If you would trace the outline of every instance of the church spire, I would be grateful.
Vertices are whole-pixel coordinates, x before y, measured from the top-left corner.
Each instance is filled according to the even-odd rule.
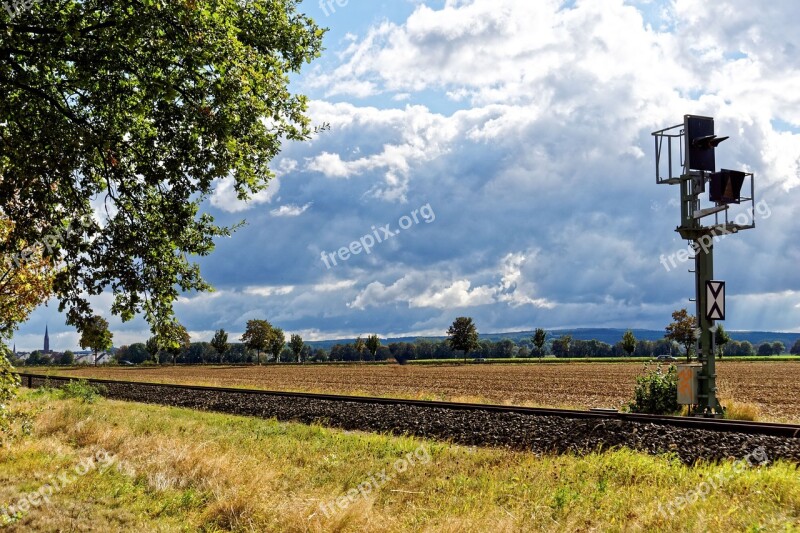
[[[48,327],[46,324],[46,329],[44,339],[44,353],[50,353],[49,336],[48,331]]]

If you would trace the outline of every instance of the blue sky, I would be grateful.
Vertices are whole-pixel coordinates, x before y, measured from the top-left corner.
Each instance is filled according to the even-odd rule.
[[[217,292],[182,297],[175,309],[195,340],[209,340],[217,327],[238,338],[249,318],[263,318],[308,340],[362,335],[441,335],[456,316],[472,316],[481,332],[568,327],[613,327],[664,328],[672,310],[691,305],[693,282],[687,262],[667,270],[660,261],[686,246],[673,230],[678,223],[678,188],[655,184],[652,131],[681,122],[684,114],[715,116],[717,133],[731,136],[717,150],[717,166],[755,172],[757,198],[756,229],[723,239],[715,248],[715,278],[728,281],[728,329],[800,331],[800,218],[800,39],[796,30],[800,4],[789,0],[768,2],[450,0],[442,1],[324,1],[312,0],[300,7],[328,29],[325,55],[293,79],[293,89],[311,96],[310,115],[315,123],[330,123],[331,129],[304,143],[288,144],[272,164],[279,178],[247,205],[237,201],[228,183],[221,181],[207,207],[224,224],[246,219],[248,224],[199,264]],[[77,348],[77,336],[51,302],[35,311],[14,337],[18,349],[38,349],[47,323],[53,349]],[[146,340],[150,332],[141,318],[127,323],[111,319],[116,345]],[[95,299],[96,311],[108,314],[110,296]],[[393,236],[383,239],[386,224]]]

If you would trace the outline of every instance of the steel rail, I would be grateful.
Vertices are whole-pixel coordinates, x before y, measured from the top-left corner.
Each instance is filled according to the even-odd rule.
[[[66,381],[84,379],[89,383],[127,385],[147,387],[162,387],[180,390],[191,390],[211,392],[302,398],[306,399],[369,404],[395,405],[452,410],[481,411],[518,414],[533,416],[557,416],[562,418],[607,420],[614,419],[639,423],[644,423],[730,433],[738,433],[793,438],[800,438],[800,425],[790,424],[706,418],[626,413],[610,410],[593,411],[486,404],[392,398],[281,391],[156,382],[115,380],[109,379],[25,373],[16,373],[22,380],[23,385],[33,386],[33,380]]]

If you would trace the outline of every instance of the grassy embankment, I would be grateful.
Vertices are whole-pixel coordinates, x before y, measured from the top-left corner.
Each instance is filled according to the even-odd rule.
[[[258,531],[414,531],[625,530],[630,529],[690,531],[800,531],[800,481],[796,465],[781,463],[742,469],[740,463],[686,467],[668,458],[647,456],[624,450],[586,456],[543,456],[497,449],[472,449],[433,441],[340,431],[312,426],[105,400],[90,404],[59,397],[57,393],[25,391],[16,404],[39,410],[32,435],[0,450],[0,505],[16,504],[22,496],[50,483],[63,485],[20,516],[10,529],[22,531],[86,530],[109,531],[253,530]],[[87,457],[112,458],[91,469],[81,476],[77,467]],[[668,504],[697,490],[708,493],[691,503]],[[382,470],[395,478],[385,483],[379,476]],[[380,488],[367,490],[373,479]]]

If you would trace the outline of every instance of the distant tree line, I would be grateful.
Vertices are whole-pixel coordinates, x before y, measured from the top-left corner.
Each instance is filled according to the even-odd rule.
[[[112,361],[136,364],[169,362],[173,364],[230,364],[279,363],[384,361],[392,360],[402,363],[416,360],[499,359],[526,358],[534,357],[579,358],[680,356],[693,348],[693,317],[682,310],[673,313],[674,322],[668,327],[665,338],[653,341],[636,339],[630,330],[626,331],[619,342],[613,345],[601,341],[575,339],[568,334],[550,338],[547,331],[538,327],[530,338],[517,341],[507,338],[496,341],[480,340],[472,318],[458,317],[448,331],[448,338],[443,340],[421,338],[411,342],[393,342],[383,346],[377,334],[358,338],[352,343],[336,343],[328,350],[310,347],[299,334],[291,334],[288,344],[282,329],[275,327],[265,320],[250,320],[240,342],[228,343],[228,333],[221,329],[216,331],[211,342],[191,342],[185,328],[177,323],[160,335],[152,337],[145,343],[135,343],[117,348]],[[786,346],[780,341],[762,343],[755,347],[749,342],[732,340],[720,325],[716,334],[718,357],[733,356],[768,356],[786,353]],[[54,356],[37,351],[31,353],[24,365],[73,364],[76,359],[70,351]],[[790,354],[800,355],[800,338],[791,347]]]

